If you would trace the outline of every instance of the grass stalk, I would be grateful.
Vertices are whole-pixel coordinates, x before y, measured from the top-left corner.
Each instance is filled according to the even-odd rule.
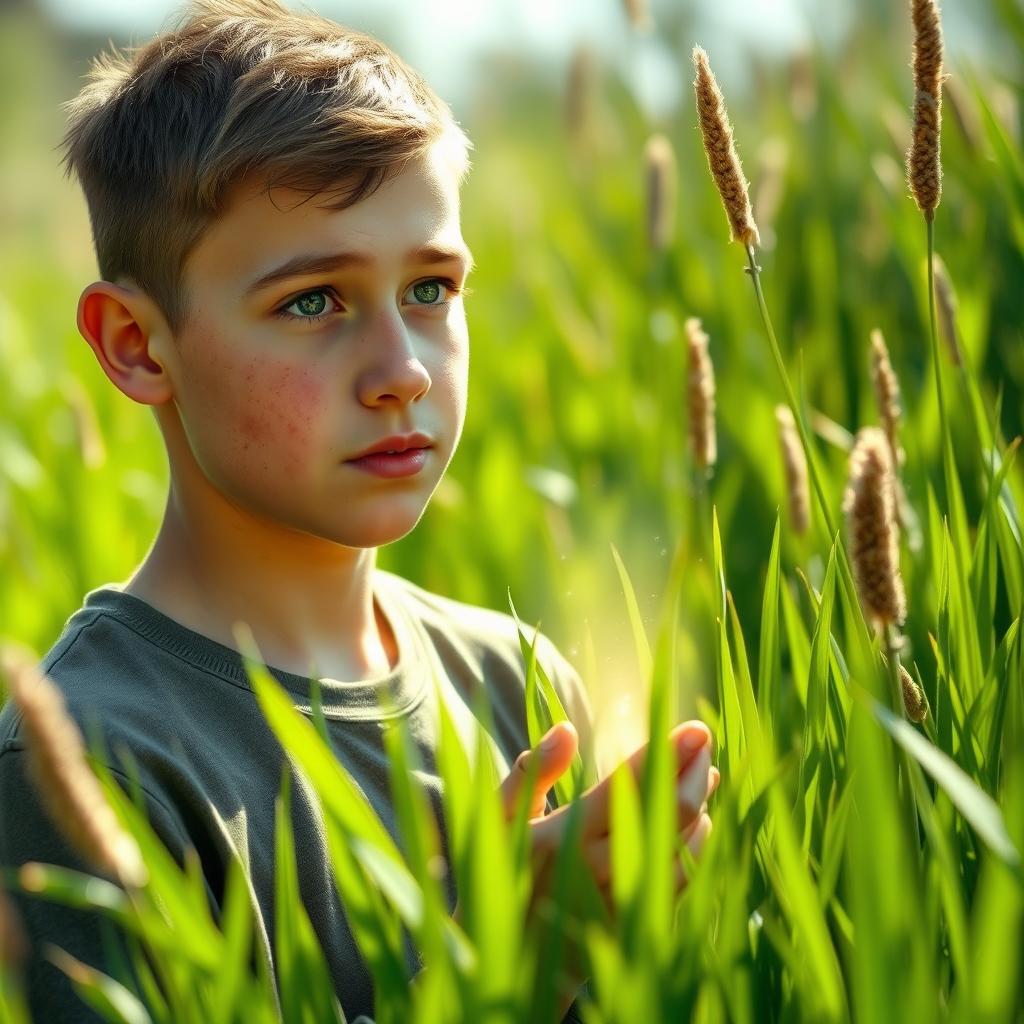
[[[927,245],[927,282],[931,349],[936,391],[939,409],[940,429],[942,437],[948,437],[947,415],[941,373],[938,343],[934,281],[934,218],[926,215]]]
[[[919,813],[911,775],[910,755],[902,745],[894,744],[899,758],[900,772],[902,776],[900,788],[902,802],[909,827],[909,836],[918,860],[919,867],[923,867],[923,852],[920,841],[919,828]],[[892,698],[897,711],[904,719],[908,717],[902,693],[902,686],[899,674],[899,658],[894,626],[888,624],[884,633],[884,643],[886,650],[886,658]]]
[[[760,281],[760,268],[757,264],[753,244],[746,244],[748,263],[746,270],[752,281],[760,315],[768,340],[774,362],[803,447],[811,480],[828,536],[828,544],[836,543],[841,580],[850,606],[856,608],[861,631],[861,639],[869,643],[870,632],[859,602],[847,551],[830,512],[807,428],[782,358],[781,351],[770,317]]]
[[[693,528],[691,534],[691,541],[693,548],[710,568],[712,564],[713,554],[712,544],[710,488],[711,480],[710,473],[705,469],[694,465],[691,476],[693,495]]]
[[[957,517],[954,513],[954,502],[956,467],[948,425],[941,371],[936,320],[936,309],[934,285],[934,214],[925,212],[929,319],[932,357],[936,390],[939,407],[940,423],[941,452],[946,496],[947,515],[953,515],[954,525]],[[966,580],[964,557],[959,541],[951,545],[959,579]],[[988,462],[988,453],[984,452],[982,460]],[[956,529],[955,538],[960,533]]]

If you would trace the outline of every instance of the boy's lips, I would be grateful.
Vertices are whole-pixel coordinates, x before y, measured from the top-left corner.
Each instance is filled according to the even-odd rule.
[[[429,448],[410,448],[400,453],[375,453],[347,461],[354,466],[379,477],[390,478],[408,477],[416,474],[422,469],[426,461]]]
[[[391,435],[380,440],[358,454],[346,460],[351,462],[371,455],[391,453],[401,453],[411,449],[419,449],[430,448],[433,444],[433,438],[419,431],[405,435]]]

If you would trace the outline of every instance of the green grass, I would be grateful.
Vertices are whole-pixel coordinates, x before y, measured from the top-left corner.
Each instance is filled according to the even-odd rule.
[[[901,659],[923,686],[933,713],[919,728],[906,722],[845,572],[840,512],[848,452],[811,432],[824,501],[806,538],[789,530],[773,409],[786,395],[744,267],[706,169],[689,92],[676,116],[652,125],[609,71],[593,99],[593,134],[573,140],[560,120],[561,98],[506,72],[488,86],[503,103],[469,129],[477,148],[464,202],[464,231],[478,262],[468,303],[472,343],[469,418],[448,478],[415,532],[379,553],[379,564],[459,599],[516,612],[521,625],[531,740],[562,715],[529,652],[537,621],[580,669],[598,714],[598,754],[623,742],[613,700],[636,694],[655,753],[640,785],[618,772],[612,790],[615,921],[609,921],[566,842],[558,870],[564,883],[533,934],[524,923],[528,886],[524,816],[504,822],[486,744],[466,752],[447,721],[438,760],[464,921],[451,922],[430,865],[438,840],[421,793],[409,784],[415,753],[399,729],[388,732],[400,843],[388,836],[323,743],[246,651],[259,702],[293,759],[321,793],[336,880],[378,989],[377,1021],[540,1020],[549,1015],[565,938],[583,943],[593,980],[587,1020],[1023,1021],[1024,662],[1019,627],[1024,606],[1023,475],[1015,456],[1024,405],[1024,334],[1018,300],[1024,285],[1024,163],[1020,119],[1007,121],[999,89],[1019,89],[1022,67],[951,67],[967,101],[969,131],[944,109],[944,190],[934,235],[958,292],[963,371],[931,347],[924,224],[906,189],[893,124],[911,105],[906,26],[887,36],[869,14],[842,59],[814,56],[814,112],[796,109],[783,67],[766,67],[757,97],[727,96],[745,169],[757,195],[769,142],[786,155],[779,206],[757,259],[785,374],[808,423],[817,409],[851,432],[877,420],[868,377],[869,329],[883,328],[903,391],[904,484],[919,528],[905,531],[900,553],[909,610]],[[111,387],[73,326],[77,292],[94,274],[83,207],[51,167],[60,113],[39,98],[35,121],[16,103],[17,162],[4,168],[8,194],[32,178],[30,210],[4,242],[0,296],[0,599],[7,634],[45,651],[87,589],[131,573],[158,525],[168,475],[156,424]],[[249,1020],[274,1019],[268,982],[244,970],[251,935],[235,873],[227,891],[223,934],[210,922],[202,889],[148,842],[142,843],[152,882],[132,895],[53,868],[51,898],[94,904],[152,947],[173,1007],[153,1020],[234,1020],[236,999]],[[710,807],[715,827],[698,863],[680,900],[672,900],[668,870],[674,847],[666,731],[690,716],[710,723],[723,782]],[[288,834],[278,833],[282,1003],[290,1020],[340,1020],[308,922],[298,904]],[[699,485],[687,454],[682,322],[702,317],[717,378],[718,465]],[[642,148],[651,130],[665,131],[678,151],[680,206],[673,249],[657,257],[645,247]],[[62,80],[42,41],[21,29],[6,66]],[[122,1005],[119,1020],[146,1020],[116,980],[96,978],[82,992],[96,1005]],[[403,980],[401,927],[409,929],[429,968],[413,990]],[[1004,34],[1024,47],[1021,15],[1009,3],[991,5]],[[104,785],[121,818],[142,838],[147,829],[113,780]],[[573,772],[557,792],[566,804],[590,781]],[[35,45],[39,70],[13,59]],[[948,428],[941,425],[935,382],[941,380]],[[693,40],[679,33],[681,65]],[[278,809],[287,821],[288,779]]]

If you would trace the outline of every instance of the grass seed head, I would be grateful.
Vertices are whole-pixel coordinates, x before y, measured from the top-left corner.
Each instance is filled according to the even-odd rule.
[[[933,271],[936,303],[939,325],[939,332],[945,343],[953,365],[959,367],[963,365],[963,356],[959,338],[957,319],[957,299],[952,283],[944,263],[936,252],[933,256]]]
[[[94,469],[103,466],[107,459],[107,451],[92,399],[88,392],[77,377],[69,376],[62,381],[61,390],[71,410],[75,432],[83,462],[87,468]]]
[[[903,106],[885,96],[881,101],[879,112],[880,119],[891,146],[894,151],[906,153],[912,138],[912,122]],[[901,173],[901,179],[905,185],[905,169]]]
[[[573,52],[570,62],[565,98],[565,114],[566,130],[571,141],[577,145],[587,145],[593,126],[595,98],[597,87],[597,72],[594,54],[587,46],[579,45]]]
[[[0,887],[0,971],[7,969],[20,970],[24,965],[28,955],[28,943],[20,917],[13,901],[8,895],[4,888]]]
[[[661,134],[654,134],[647,140],[644,153],[647,187],[647,225],[649,244],[654,251],[661,252],[671,247],[674,239],[676,216],[677,163],[673,148],[667,137]]]
[[[752,209],[760,226],[761,246],[766,249],[774,248],[776,239],[774,224],[784,196],[786,172],[789,158],[788,148],[782,137],[772,136],[765,140],[757,153],[757,187],[753,190]]]
[[[892,458],[887,437],[879,427],[867,427],[858,432],[850,459],[849,476],[843,504],[849,541],[849,548],[857,590],[866,613],[877,628],[902,624],[906,615],[906,600],[899,564],[898,528],[895,509],[896,494]]]
[[[929,708],[926,696],[923,691],[905,667],[901,665],[899,671],[903,699],[908,718],[915,723],[920,723],[928,716]]]
[[[964,141],[965,146],[970,156],[976,156],[982,152],[984,135],[974,101],[964,86],[961,77],[948,73],[943,80],[943,94]]]
[[[897,435],[901,412],[899,383],[891,364],[887,347],[881,330],[876,328],[871,331],[871,377],[881,422],[890,446],[894,467],[901,465],[904,460],[904,454],[899,445]]]
[[[723,95],[710,68],[706,52],[699,46],[693,49],[693,60],[696,70],[694,84],[700,128],[710,170],[721,197],[729,220],[732,240],[737,240],[746,246],[761,244],[759,234],[753,218],[747,183],[734,145],[732,128],[728,118]]]
[[[815,58],[812,52],[806,49],[795,52],[790,59],[786,69],[788,88],[789,107],[798,121],[806,122],[814,115],[818,108],[818,79],[815,68]]]
[[[36,669],[34,657],[25,649],[6,643],[0,651],[0,663],[8,679],[10,696],[22,714],[29,754],[29,772],[43,803],[55,825],[83,858],[96,868],[126,886],[145,884],[147,872],[134,838],[122,828],[87,762],[84,744],[77,726],[68,713],[62,694],[52,681]]]
[[[913,109],[913,137],[907,156],[907,170],[909,186],[914,199],[928,221],[932,220],[941,196],[940,141],[943,44],[937,0],[911,0],[911,11],[915,34],[913,57],[913,67],[915,94]]]
[[[785,472],[790,523],[797,534],[805,534],[810,522],[810,503],[807,464],[804,452],[791,410],[787,405],[780,404],[775,407],[775,415],[779,431],[779,437]]]
[[[630,24],[634,30],[644,32],[648,31],[653,27],[648,0],[623,0],[624,9]]]
[[[713,366],[708,351],[709,336],[702,330],[700,318],[688,318],[684,326],[688,350],[688,397],[689,431],[692,452],[696,465],[705,470],[714,465],[717,459],[715,423],[715,384]]]

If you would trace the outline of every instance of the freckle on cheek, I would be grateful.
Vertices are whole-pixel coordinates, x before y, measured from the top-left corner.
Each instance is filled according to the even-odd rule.
[[[246,439],[252,441],[260,440],[264,433],[259,419],[251,414],[247,413],[243,415],[240,426],[242,434]]]
[[[267,362],[247,366],[236,395],[240,407],[238,411],[239,449],[249,454],[274,452],[275,469],[291,475],[302,475],[304,464],[312,454],[311,431],[324,400],[323,382],[307,369]]]
[[[323,383],[321,378],[311,374],[302,374],[296,383],[295,391],[302,404],[302,408],[312,408],[320,405],[323,393]]]

